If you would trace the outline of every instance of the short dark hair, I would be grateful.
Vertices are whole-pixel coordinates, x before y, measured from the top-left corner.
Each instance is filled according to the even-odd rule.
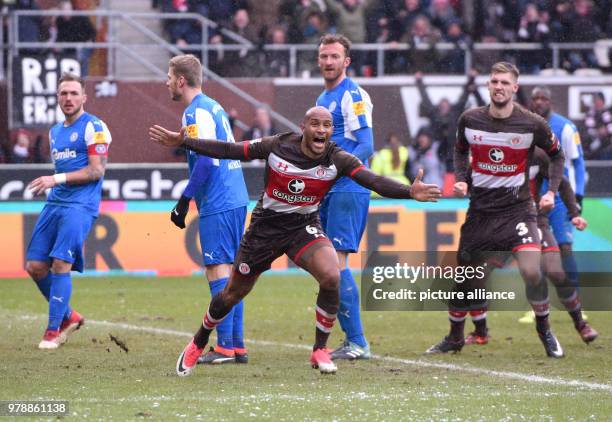
[[[349,57],[350,54],[351,42],[347,37],[341,34],[333,34],[329,33],[331,34],[326,34],[321,37],[319,42],[319,46],[322,45],[327,45],[337,43],[341,44],[344,48],[346,57]]]
[[[83,92],[85,89],[85,83],[84,79],[80,76],[76,74],[68,72],[63,72],[65,73],[62,73],[57,85],[59,90],[59,86],[64,82],[74,81],[79,83],[81,85]]]
[[[202,66],[200,60],[195,56],[191,54],[186,54],[173,57],[169,62],[169,66],[173,71],[176,76],[184,76],[188,86],[193,88],[202,86]]]
[[[533,97],[537,96],[539,94],[545,97],[546,98],[551,99],[552,97],[551,89],[546,86],[541,85],[533,88],[531,95]]]
[[[518,80],[520,73],[517,67],[513,64],[509,62],[503,61],[502,62],[498,62],[492,65],[490,74],[499,73],[510,73]]]

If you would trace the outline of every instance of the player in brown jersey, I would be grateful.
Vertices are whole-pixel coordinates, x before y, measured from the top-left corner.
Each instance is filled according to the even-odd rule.
[[[548,213],[538,209],[537,216],[537,226],[540,234],[542,255],[541,264],[543,275],[553,283],[558,297],[574,322],[575,327],[581,338],[587,344],[595,340],[599,334],[582,317],[581,302],[578,290],[567,277],[562,265],[560,249],[549,224]],[[541,148],[536,148],[533,155],[533,159],[529,167],[530,191],[537,204],[539,200],[543,179],[548,177],[548,172],[550,160],[545,152]],[[581,216],[570,181],[563,175],[559,188],[560,197],[566,207],[571,218],[571,224],[581,231],[587,227],[587,221]],[[481,314],[471,318],[475,326],[481,329],[468,334],[465,340],[465,345],[472,344],[484,345],[488,343],[489,337],[486,328],[486,314]],[[548,284],[544,283],[541,288],[548,289]]]
[[[319,292],[316,305],[316,327],[315,342],[310,360],[312,365],[324,373],[336,372],[337,368],[331,360],[326,344],[335,320],[339,304],[339,271],[338,258],[332,245],[321,228],[318,211],[321,200],[338,178],[346,176],[383,196],[393,198],[413,198],[420,201],[436,201],[441,195],[438,186],[422,183],[422,170],[411,186],[377,175],[366,168],[355,156],[342,150],[330,141],[333,128],[331,113],[323,107],[313,107],[306,113],[302,126],[303,134],[287,133],[235,144],[210,140],[184,139],[182,133],[172,132],[156,125],[149,129],[150,140],[168,146],[183,146],[198,153],[212,157],[246,160],[263,159],[267,161],[265,173],[265,188],[252,215],[250,224],[242,240],[228,284],[221,293],[213,297],[198,331],[181,354],[177,363],[177,374],[181,376],[190,375],[208,340],[210,333],[234,305],[248,294],[260,274],[271,267],[272,260],[286,253],[296,264],[312,274],[319,284]]]
[[[486,252],[499,251],[512,251],[516,258],[521,275],[526,284],[528,299],[536,315],[536,329],[549,357],[563,357],[563,350],[550,328],[548,319],[549,311],[549,302],[542,285],[540,267],[540,241],[536,220],[536,214],[529,188],[528,165],[535,146],[541,147],[551,158],[549,190],[540,198],[539,207],[546,211],[554,207],[554,196],[559,186],[563,172],[564,157],[557,139],[544,119],[514,103],[512,99],[518,88],[518,69],[510,63],[500,62],[492,66],[488,86],[491,102],[488,106],[468,110],[459,118],[457,138],[455,149],[455,170],[457,182],[454,186],[455,195],[462,197],[468,194],[467,174],[471,170],[470,202],[466,221],[462,224],[457,262],[463,266],[482,266]],[[485,279],[474,278],[462,283],[456,283],[455,288],[464,292],[464,300],[455,299],[449,302],[450,333],[439,343],[429,348],[427,354],[462,350],[464,343],[464,322],[468,312],[476,313],[486,311],[486,301],[468,300],[469,292],[477,288],[483,288]],[[487,335],[485,328],[479,335]],[[481,327],[477,323],[477,333]]]

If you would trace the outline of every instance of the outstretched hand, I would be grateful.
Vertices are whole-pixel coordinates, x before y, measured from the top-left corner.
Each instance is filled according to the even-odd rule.
[[[168,130],[163,127],[158,125],[155,125],[149,128],[149,139],[154,142],[165,146],[172,147],[176,147],[181,145],[183,141],[184,137],[185,129],[181,128],[180,132],[175,132]]]
[[[586,220],[582,217],[581,216],[577,216],[577,217],[572,218],[571,222],[578,230],[582,231],[586,228],[588,224]]]
[[[427,184],[422,182],[423,174],[424,174],[423,169],[418,169],[417,175],[412,184],[410,188],[410,192],[413,199],[423,202],[436,202],[441,196],[441,192],[438,186],[434,184]]]

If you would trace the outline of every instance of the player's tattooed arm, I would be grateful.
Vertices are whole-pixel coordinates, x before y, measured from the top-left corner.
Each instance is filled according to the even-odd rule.
[[[54,187],[60,184],[84,184],[96,181],[104,176],[107,160],[107,156],[93,156],[89,155],[89,165],[79,170],[67,173],[56,174],[52,176],[42,176],[35,179],[27,186],[34,195],[40,195],[46,190]]]

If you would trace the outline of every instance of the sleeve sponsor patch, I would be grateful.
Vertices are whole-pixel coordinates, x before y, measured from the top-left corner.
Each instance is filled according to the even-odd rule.
[[[579,145],[581,144],[581,141],[580,136],[578,132],[575,132],[573,136],[573,140],[574,144]]]
[[[108,144],[104,143],[96,143],[98,144],[93,144],[88,147],[88,155],[106,156],[108,153]]]
[[[106,135],[103,131],[101,132],[95,132],[93,138],[94,142],[97,143],[106,143]]]
[[[364,115],[366,112],[366,105],[364,101],[357,101],[352,104],[354,114],[358,116],[360,115]]]
[[[197,124],[192,124],[187,126],[186,131],[189,138],[198,138],[198,128]]]

